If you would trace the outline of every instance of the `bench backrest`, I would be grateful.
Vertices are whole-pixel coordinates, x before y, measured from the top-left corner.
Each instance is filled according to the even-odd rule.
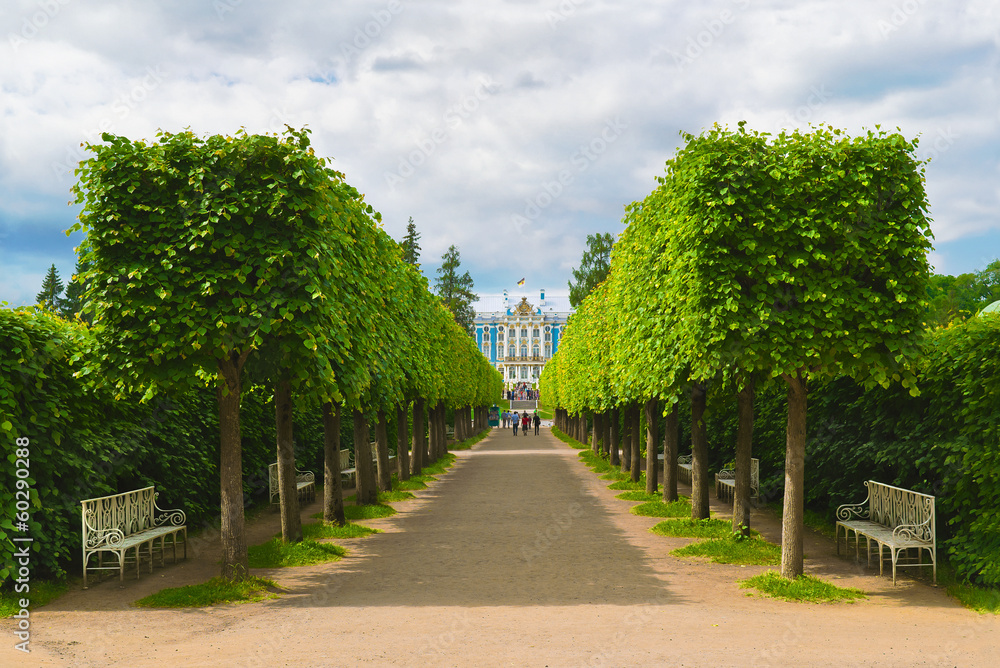
[[[154,487],[150,486],[138,490],[81,501],[83,542],[85,547],[94,548],[105,544],[113,546],[124,538],[136,533],[156,527],[156,493]]]
[[[869,519],[873,521],[893,529],[902,525],[915,527],[913,537],[922,540],[935,540],[935,497],[910,490],[900,488],[869,480],[864,483],[868,490]]]
[[[341,471],[351,468],[350,454],[351,454],[349,449],[342,449],[340,452],[340,467]]]

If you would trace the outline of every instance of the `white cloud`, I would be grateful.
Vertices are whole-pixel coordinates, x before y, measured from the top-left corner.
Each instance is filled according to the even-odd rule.
[[[680,140],[677,131],[697,132],[717,122],[733,125],[743,119],[763,131],[826,122],[853,132],[878,124],[922,137],[922,151],[936,153],[926,172],[938,241],[956,242],[1000,228],[997,158],[1000,153],[1000,90],[995,79],[1000,51],[1000,18],[993,2],[933,3],[920,0],[641,2],[622,4],[598,0],[525,2],[298,2],[279,5],[261,0],[195,0],[155,3],[19,0],[0,14],[0,48],[9,51],[0,61],[0,241],[6,257],[27,275],[43,275],[50,261],[17,245],[26,226],[52,237],[52,256],[64,254],[74,210],[65,206],[81,141],[98,139],[101,127],[136,138],[189,126],[198,133],[279,131],[285,123],[313,128],[314,145],[383,213],[387,231],[399,239],[411,215],[422,234],[424,268],[431,277],[441,254],[454,242],[480,290],[496,292],[526,274],[551,288],[564,286],[590,232],[619,231],[624,205],[647,194]],[[579,156],[616,117],[627,127],[593,159]],[[0,300],[31,301],[38,288],[0,283]],[[971,269],[951,250],[936,253],[934,266],[957,272]],[[37,25],[31,24],[43,5],[58,8]]]

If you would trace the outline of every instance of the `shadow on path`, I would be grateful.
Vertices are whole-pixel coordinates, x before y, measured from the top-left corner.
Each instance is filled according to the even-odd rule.
[[[398,531],[367,537],[359,547],[363,555],[346,559],[334,573],[318,573],[300,578],[292,592],[274,605],[385,606],[488,606],[669,603],[678,602],[654,572],[643,551],[629,542],[597,498],[588,492],[581,476],[590,474],[574,461],[576,455],[544,430],[541,435],[513,436],[507,431],[497,430],[471,452],[461,454],[453,470],[429,490],[419,493],[425,504],[394,519]]]

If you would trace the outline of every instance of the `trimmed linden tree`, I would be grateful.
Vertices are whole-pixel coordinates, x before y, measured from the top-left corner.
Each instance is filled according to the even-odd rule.
[[[94,314],[98,364],[121,392],[141,391],[147,399],[159,390],[209,384],[217,388],[220,418],[220,446],[222,576],[233,581],[247,575],[247,547],[244,532],[240,407],[244,366],[253,350],[267,349],[278,358],[295,361],[288,375],[296,387],[327,393],[335,386],[332,366],[349,344],[348,326],[330,305],[336,300],[327,277],[340,275],[340,255],[352,240],[337,232],[334,189],[340,178],[312,153],[306,131],[288,130],[282,137],[251,135],[196,137],[192,132],[159,134],[154,144],[104,133],[103,144],[87,146],[95,154],[77,169],[76,201],[84,205],[76,228],[88,230],[88,294]]]
[[[926,255],[931,243],[923,171],[914,154],[917,141],[879,131],[852,138],[835,129],[820,126],[807,133],[783,133],[775,137],[746,131],[741,123],[736,133],[716,127],[698,137],[686,136],[687,143],[668,164],[668,198],[676,234],[671,255],[680,276],[676,325],[681,357],[691,364],[690,378],[712,378],[721,372],[741,387],[754,374],[783,379],[789,388],[782,543],[782,575],[790,578],[802,574],[803,488],[806,436],[807,385],[810,378],[846,375],[864,383],[887,385],[896,380],[916,393],[911,365],[917,354],[925,306],[922,300],[929,274]]]

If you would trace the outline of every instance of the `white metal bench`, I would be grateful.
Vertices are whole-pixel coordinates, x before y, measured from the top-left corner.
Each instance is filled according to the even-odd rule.
[[[725,499],[732,503],[735,492],[735,469],[725,468],[716,473],[715,477],[716,493],[717,498],[721,499]],[[755,501],[759,500],[759,460],[751,457],[750,482],[751,499]]]
[[[883,571],[883,547],[889,548],[893,571],[893,584],[895,584],[897,567],[911,567],[932,566],[933,581],[936,583],[936,548],[935,497],[869,480],[864,483],[868,490],[868,498],[860,504],[846,504],[838,507],[835,529],[838,555],[840,529],[844,530],[845,546],[849,546],[849,532],[855,532],[856,559],[859,559],[859,537],[865,536],[868,561],[870,567],[871,544],[874,540],[878,545],[880,575]],[[916,562],[899,563],[900,553],[916,548],[917,554]],[[930,564],[925,564],[922,559],[924,549],[930,554]]]
[[[340,464],[341,474],[349,483],[355,481],[356,475],[356,469],[351,460],[351,451],[348,449],[342,449],[340,452]]]
[[[123,586],[126,560],[131,561],[130,552],[134,555],[138,580],[142,555],[148,553],[150,574],[152,572],[155,543],[159,540],[160,566],[164,565],[163,557],[166,537],[171,537],[174,564],[177,560],[176,547],[177,535],[183,533],[184,555],[186,559],[187,534],[185,525],[186,517],[182,510],[163,510],[156,505],[157,491],[151,486],[134,491],[81,501],[83,565],[83,588],[88,588],[88,571],[101,570],[119,570],[120,582]],[[102,564],[105,552],[117,556],[117,565],[107,567]],[[98,566],[89,566],[90,559],[97,555]]]
[[[680,455],[677,459],[677,478],[690,486],[692,483],[692,463],[693,457],[692,453],[687,455]]]
[[[315,476],[313,472],[309,471],[296,470],[296,484],[298,495],[300,500],[304,499],[311,500],[315,500]],[[280,503],[280,488],[278,470],[278,463],[273,463],[268,466],[269,480],[270,503],[275,504]]]

